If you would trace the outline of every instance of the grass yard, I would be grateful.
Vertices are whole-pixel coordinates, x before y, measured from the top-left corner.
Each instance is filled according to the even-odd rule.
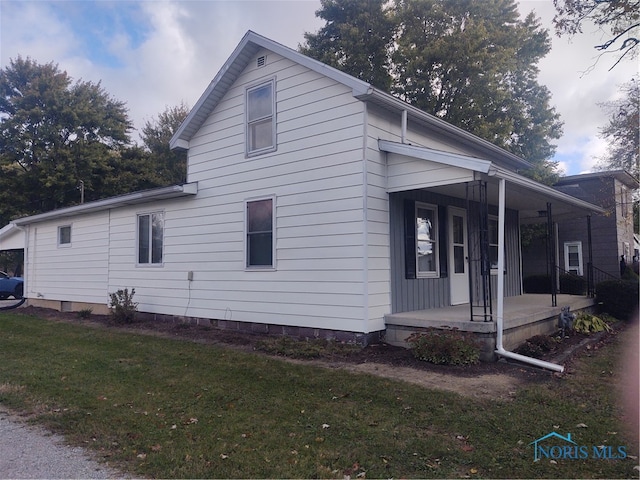
[[[482,401],[371,376],[289,362],[259,354],[221,347],[52,321],[14,313],[0,315],[0,404],[31,415],[32,420],[64,435],[71,444],[85,446],[101,457],[136,476],[171,478],[385,478],[398,477],[445,478],[638,478],[637,442],[623,433],[616,387],[619,344],[617,339],[590,355],[583,355],[574,362],[575,373],[558,378],[551,375],[518,390],[512,401]],[[535,463],[532,441],[554,431],[572,437],[579,445],[626,447],[626,459],[544,459]]]

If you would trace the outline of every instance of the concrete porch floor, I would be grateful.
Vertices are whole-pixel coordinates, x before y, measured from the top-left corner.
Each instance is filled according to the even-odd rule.
[[[561,294],[557,295],[557,307],[551,307],[552,299],[550,294],[525,294],[504,299],[504,346],[508,349],[513,349],[534,335],[553,333],[557,328],[558,316],[562,307],[569,306],[573,313],[592,307],[595,303],[594,299],[589,297]],[[470,320],[469,304],[385,315],[386,331],[385,340],[392,345],[407,346],[406,339],[410,334],[429,328],[454,328],[460,331],[472,333],[485,345],[483,358],[487,360],[492,359],[495,345],[496,321]],[[494,300],[493,311],[495,317],[496,312],[496,304]],[[478,313],[482,310],[478,308]]]

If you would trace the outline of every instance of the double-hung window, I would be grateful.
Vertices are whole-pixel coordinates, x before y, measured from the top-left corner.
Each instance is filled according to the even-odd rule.
[[[164,223],[164,212],[153,212],[155,213],[141,214],[137,216],[138,252],[138,264],[162,264],[163,260],[163,245]]]
[[[270,80],[269,82],[247,89],[246,94],[246,151],[247,155],[254,155],[276,150],[275,92],[275,84],[274,80]]]
[[[273,198],[246,201],[246,268],[274,268],[274,217]]]
[[[416,257],[417,273],[419,277],[429,277],[438,275],[438,245],[437,241],[438,237],[438,212],[436,206],[416,203],[415,211],[416,225],[416,244],[417,252]]]
[[[58,227],[58,247],[71,247],[71,225],[67,225]]]

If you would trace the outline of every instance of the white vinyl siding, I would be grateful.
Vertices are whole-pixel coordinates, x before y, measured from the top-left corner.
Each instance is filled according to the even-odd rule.
[[[130,269],[126,262],[131,256],[131,239],[125,241],[124,235],[131,226],[121,210],[112,219],[112,258],[111,287],[135,286],[139,310],[197,317],[352,331],[367,331],[365,305],[367,300],[362,271],[367,250],[363,245],[363,133],[364,104],[353,97],[351,89],[270,52],[266,65],[258,68],[251,62],[190,141],[189,158],[189,181],[198,182],[198,196],[188,201],[163,203],[165,218],[164,268],[148,274],[151,269]],[[246,156],[245,107],[246,89],[275,80],[277,151]],[[274,198],[273,264],[272,268],[247,268],[245,218],[247,200]],[[388,268],[388,260],[375,259],[369,268]],[[388,235],[387,229],[381,224],[368,238]],[[383,253],[376,244],[368,248],[381,259]],[[375,328],[384,329],[380,313]],[[188,282],[187,273],[193,271],[193,280]]]
[[[28,226],[28,258],[25,264],[25,296],[37,299],[107,304],[109,223],[108,211],[74,217],[73,223],[73,248],[57,248],[60,234],[59,227],[54,221],[35,224]]]

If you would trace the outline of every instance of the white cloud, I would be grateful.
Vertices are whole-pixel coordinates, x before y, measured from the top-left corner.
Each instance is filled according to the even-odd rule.
[[[543,0],[527,0],[518,2],[522,13],[534,10],[544,27],[548,29],[552,40],[552,50],[540,63],[539,82],[548,87],[552,94],[552,104],[561,115],[561,119],[564,123],[564,135],[558,142],[557,156],[566,166],[566,174],[575,174],[590,170],[597,161],[594,157],[602,156],[606,150],[606,143],[598,137],[599,129],[605,125],[607,120],[606,115],[599,103],[611,101],[619,95],[618,86],[637,75],[637,64],[628,61],[621,63],[609,72],[609,68],[614,64],[613,56],[607,55],[599,58],[594,46],[603,40],[603,34],[596,27],[585,25],[584,32],[571,38],[565,37],[556,37],[552,21],[555,11],[552,1]]]
[[[120,21],[113,30],[98,28],[94,42],[103,41],[102,49],[119,61],[111,64],[91,51],[92,42],[86,40],[87,31],[81,23],[93,20],[76,2],[54,1],[0,1],[0,63],[3,69],[18,54],[31,57],[41,63],[55,62],[74,78],[98,82],[116,99],[126,102],[137,129],[168,107],[184,101],[192,107],[248,29],[295,49],[303,40],[303,32],[316,32],[325,22],[314,15],[320,7],[320,1],[255,0],[251,1],[158,1],[95,3],[92,8],[102,8],[105,15],[124,9],[131,22]],[[541,62],[539,82],[550,89],[553,103],[564,122],[564,136],[559,140],[556,160],[564,164],[568,175],[593,167],[594,158],[604,153],[605,143],[597,137],[598,131],[606,122],[606,115],[597,103],[616,99],[618,85],[637,75],[637,64],[623,62],[610,72],[611,58],[596,59],[595,44],[602,40],[601,33],[589,28],[571,40],[554,36],[552,21],[554,13],[553,3],[548,0],[526,0],[519,3],[523,15],[534,9],[552,38],[552,52]],[[130,31],[134,24],[137,32]]]

